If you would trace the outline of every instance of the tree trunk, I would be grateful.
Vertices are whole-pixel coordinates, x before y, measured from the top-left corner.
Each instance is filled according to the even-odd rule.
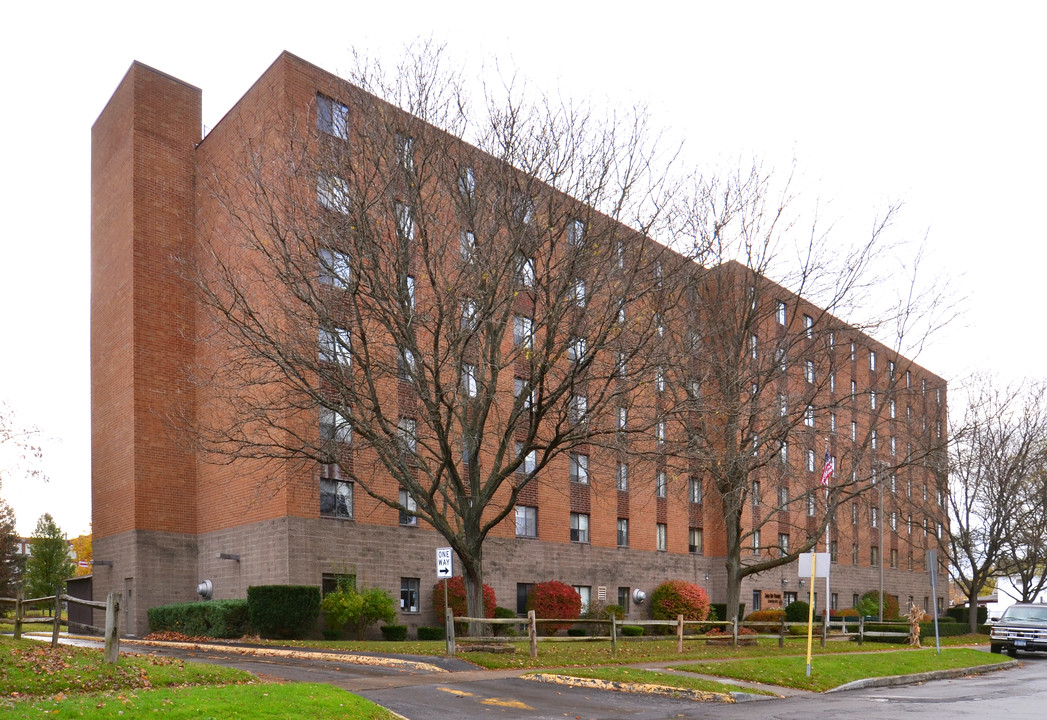
[[[977,632],[978,598],[978,593],[974,593],[972,598],[971,596],[968,597],[969,611],[968,615],[969,627],[969,632],[973,634]]]
[[[482,565],[482,545],[478,544],[473,551],[462,559],[467,611],[468,618],[482,618],[486,617],[484,601]],[[486,636],[487,623],[476,621],[469,622],[468,634],[472,637]]]

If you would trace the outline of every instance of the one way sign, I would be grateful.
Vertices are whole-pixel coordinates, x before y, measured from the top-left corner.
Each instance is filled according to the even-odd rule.
[[[437,572],[437,578],[449,578],[453,576],[452,565],[452,548],[448,547],[436,548]]]

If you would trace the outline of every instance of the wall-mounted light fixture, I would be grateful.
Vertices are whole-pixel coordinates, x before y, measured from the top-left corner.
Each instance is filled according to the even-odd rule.
[[[704,573],[704,579],[707,583],[709,581],[710,577],[710,575],[708,571]]]
[[[799,581],[799,587],[801,588],[805,587],[805,579],[801,578]]]

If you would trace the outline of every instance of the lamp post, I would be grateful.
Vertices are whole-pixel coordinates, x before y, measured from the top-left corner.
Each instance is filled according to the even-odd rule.
[[[879,515],[878,519],[879,533],[879,548],[878,553],[879,575],[879,622],[883,623],[884,605],[884,569],[883,556],[884,546],[883,511],[884,499],[883,486],[876,478],[876,483],[879,489]]]

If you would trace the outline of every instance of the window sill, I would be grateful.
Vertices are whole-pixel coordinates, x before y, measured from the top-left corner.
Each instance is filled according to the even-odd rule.
[[[320,517],[322,519],[326,519],[344,521],[355,521],[355,518],[352,516],[345,516],[326,514],[321,514]]]

